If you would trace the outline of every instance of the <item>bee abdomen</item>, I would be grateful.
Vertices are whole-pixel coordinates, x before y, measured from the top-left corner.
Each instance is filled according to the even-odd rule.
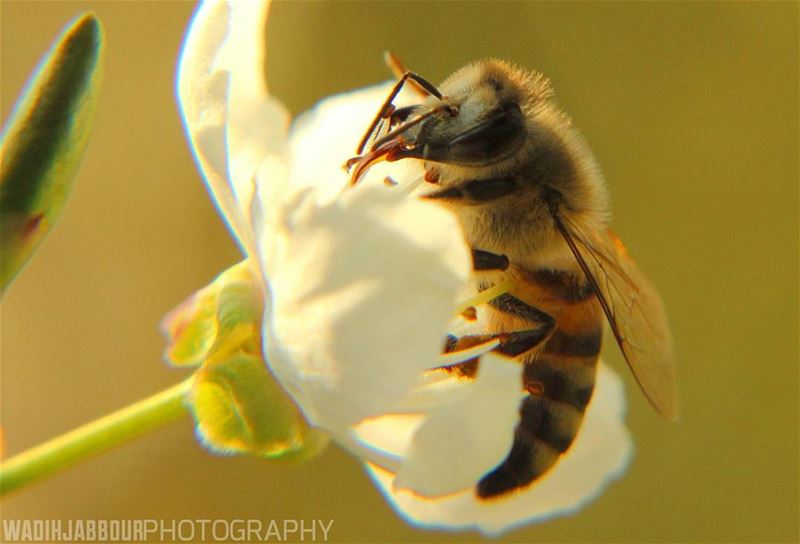
[[[548,340],[544,347],[544,353],[555,357],[578,358],[583,358],[593,361],[600,351],[602,343],[602,329],[592,330],[587,331],[576,334],[572,334],[556,329]]]
[[[481,479],[476,490],[480,498],[492,498],[526,486],[548,471],[573,442],[583,416],[583,412],[573,407],[553,402],[543,397],[531,395],[524,399],[520,407],[520,422],[515,431],[513,446],[503,463]]]
[[[562,315],[557,325],[539,350],[521,359],[524,365],[523,384],[529,394],[520,404],[520,420],[515,431],[512,448],[505,460],[496,468],[481,479],[476,490],[480,498],[492,498],[527,486],[551,469],[572,444],[582,422],[586,408],[592,397],[595,381],[596,368],[602,341],[602,328],[599,314],[591,310],[594,300],[587,299],[578,306],[572,306],[569,317]]]
[[[525,487],[552,468],[559,458],[572,444],[582,422],[586,406],[591,398],[594,386],[595,365],[589,364],[568,366],[551,357],[544,356],[525,363],[524,382],[529,391],[534,391],[521,402],[520,409],[520,421],[515,430],[513,445],[506,459],[496,468],[479,481],[476,491],[480,498],[491,498]]]
[[[525,364],[523,376],[523,383],[528,391],[541,396],[552,402],[567,404],[583,412],[591,397],[594,386],[595,365],[596,357],[592,360],[587,359],[579,364],[571,360],[567,361],[549,356],[541,356]]]
[[[572,444],[578,432],[594,389],[596,369],[602,342],[602,311],[591,287],[572,272],[546,269],[530,270],[519,268],[521,283],[517,285],[516,296],[508,294],[496,298],[489,305],[495,313],[488,321],[498,333],[512,329],[544,328],[548,333],[541,343],[518,357],[524,367],[522,384],[529,394],[519,405],[520,420],[514,432],[513,444],[505,460],[480,480],[476,489],[477,497],[489,499],[526,487],[551,469]]]

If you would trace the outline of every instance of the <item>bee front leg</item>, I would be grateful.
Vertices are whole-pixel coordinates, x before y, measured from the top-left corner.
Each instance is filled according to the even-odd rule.
[[[478,249],[472,249],[473,270],[478,271],[487,271],[494,270],[503,271],[507,269],[509,265],[509,260],[505,255],[501,255]]]
[[[514,177],[499,177],[488,179],[468,180],[425,195],[422,197],[431,200],[436,200],[455,205],[479,205],[494,201],[515,193],[520,189]]]

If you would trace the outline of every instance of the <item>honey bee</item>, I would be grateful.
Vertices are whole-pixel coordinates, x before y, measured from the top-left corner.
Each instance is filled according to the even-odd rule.
[[[493,337],[501,340],[498,352],[518,359],[523,366],[523,385],[528,394],[520,405],[520,419],[508,457],[478,482],[475,493],[482,498],[496,497],[527,486],[549,470],[574,441],[593,391],[605,320],[646,398],[666,419],[675,420],[678,410],[670,331],[660,298],[628,255],[620,240],[608,229],[608,201],[604,181],[588,145],[556,103],[550,81],[538,72],[527,71],[502,60],[491,59],[464,66],[437,87],[416,74],[396,68],[403,72],[351,159],[351,185],[356,185],[369,167],[379,161],[422,160],[427,183],[422,197],[437,201],[452,211],[460,221],[467,244],[472,248],[476,289],[483,290],[507,281],[511,288],[479,309],[477,316],[488,335],[448,339],[446,351],[460,350]],[[411,81],[422,98],[418,104],[397,109],[393,103],[402,86]],[[479,363],[473,360],[457,369],[461,375],[473,376]]]

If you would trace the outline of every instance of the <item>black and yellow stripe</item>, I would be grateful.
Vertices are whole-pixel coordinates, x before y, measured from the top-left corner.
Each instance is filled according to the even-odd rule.
[[[490,305],[498,314],[494,320],[495,326],[512,323],[516,326],[523,323],[526,329],[537,330],[548,324],[548,334],[538,346],[518,356],[524,365],[523,385],[529,393],[520,405],[520,422],[515,430],[513,446],[506,459],[479,482],[476,489],[478,497],[490,499],[527,486],[549,470],[570,447],[578,431],[594,389],[596,369],[602,341],[602,313],[591,287],[571,272],[545,269],[519,272],[520,284],[513,294],[497,298]]]

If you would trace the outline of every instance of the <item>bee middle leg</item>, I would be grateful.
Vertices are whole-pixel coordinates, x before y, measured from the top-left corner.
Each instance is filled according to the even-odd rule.
[[[506,292],[488,302],[493,308],[501,312],[514,315],[532,326],[525,329],[494,334],[479,335],[449,336],[444,352],[460,351],[495,339],[501,342],[493,351],[509,357],[518,357],[540,346],[554,331],[556,323],[554,318],[545,312]],[[506,256],[478,249],[472,249],[473,266],[475,271],[506,270],[510,264]],[[472,377],[477,371],[478,359],[474,358],[445,369],[455,371],[463,376]]]
[[[478,335],[448,336],[444,352],[449,353],[460,351],[494,340],[499,340],[499,345],[491,350],[509,357],[516,358],[538,347],[550,336],[556,323],[553,321],[534,328],[496,334]],[[464,377],[473,378],[477,372],[479,364],[479,358],[475,357],[456,364],[442,367],[446,371],[455,372]],[[525,387],[535,392],[537,383],[525,383]]]
[[[541,345],[544,340],[549,337],[555,325],[550,323],[534,328],[496,334],[478,335],[465,335],[460,337],[450,336],[444,353],[450,353],[462,350],[494,340],[499,340],[499,345],[491,350],[509,357],[517,357]],[[469,361],[458,364],[462,365]]]

